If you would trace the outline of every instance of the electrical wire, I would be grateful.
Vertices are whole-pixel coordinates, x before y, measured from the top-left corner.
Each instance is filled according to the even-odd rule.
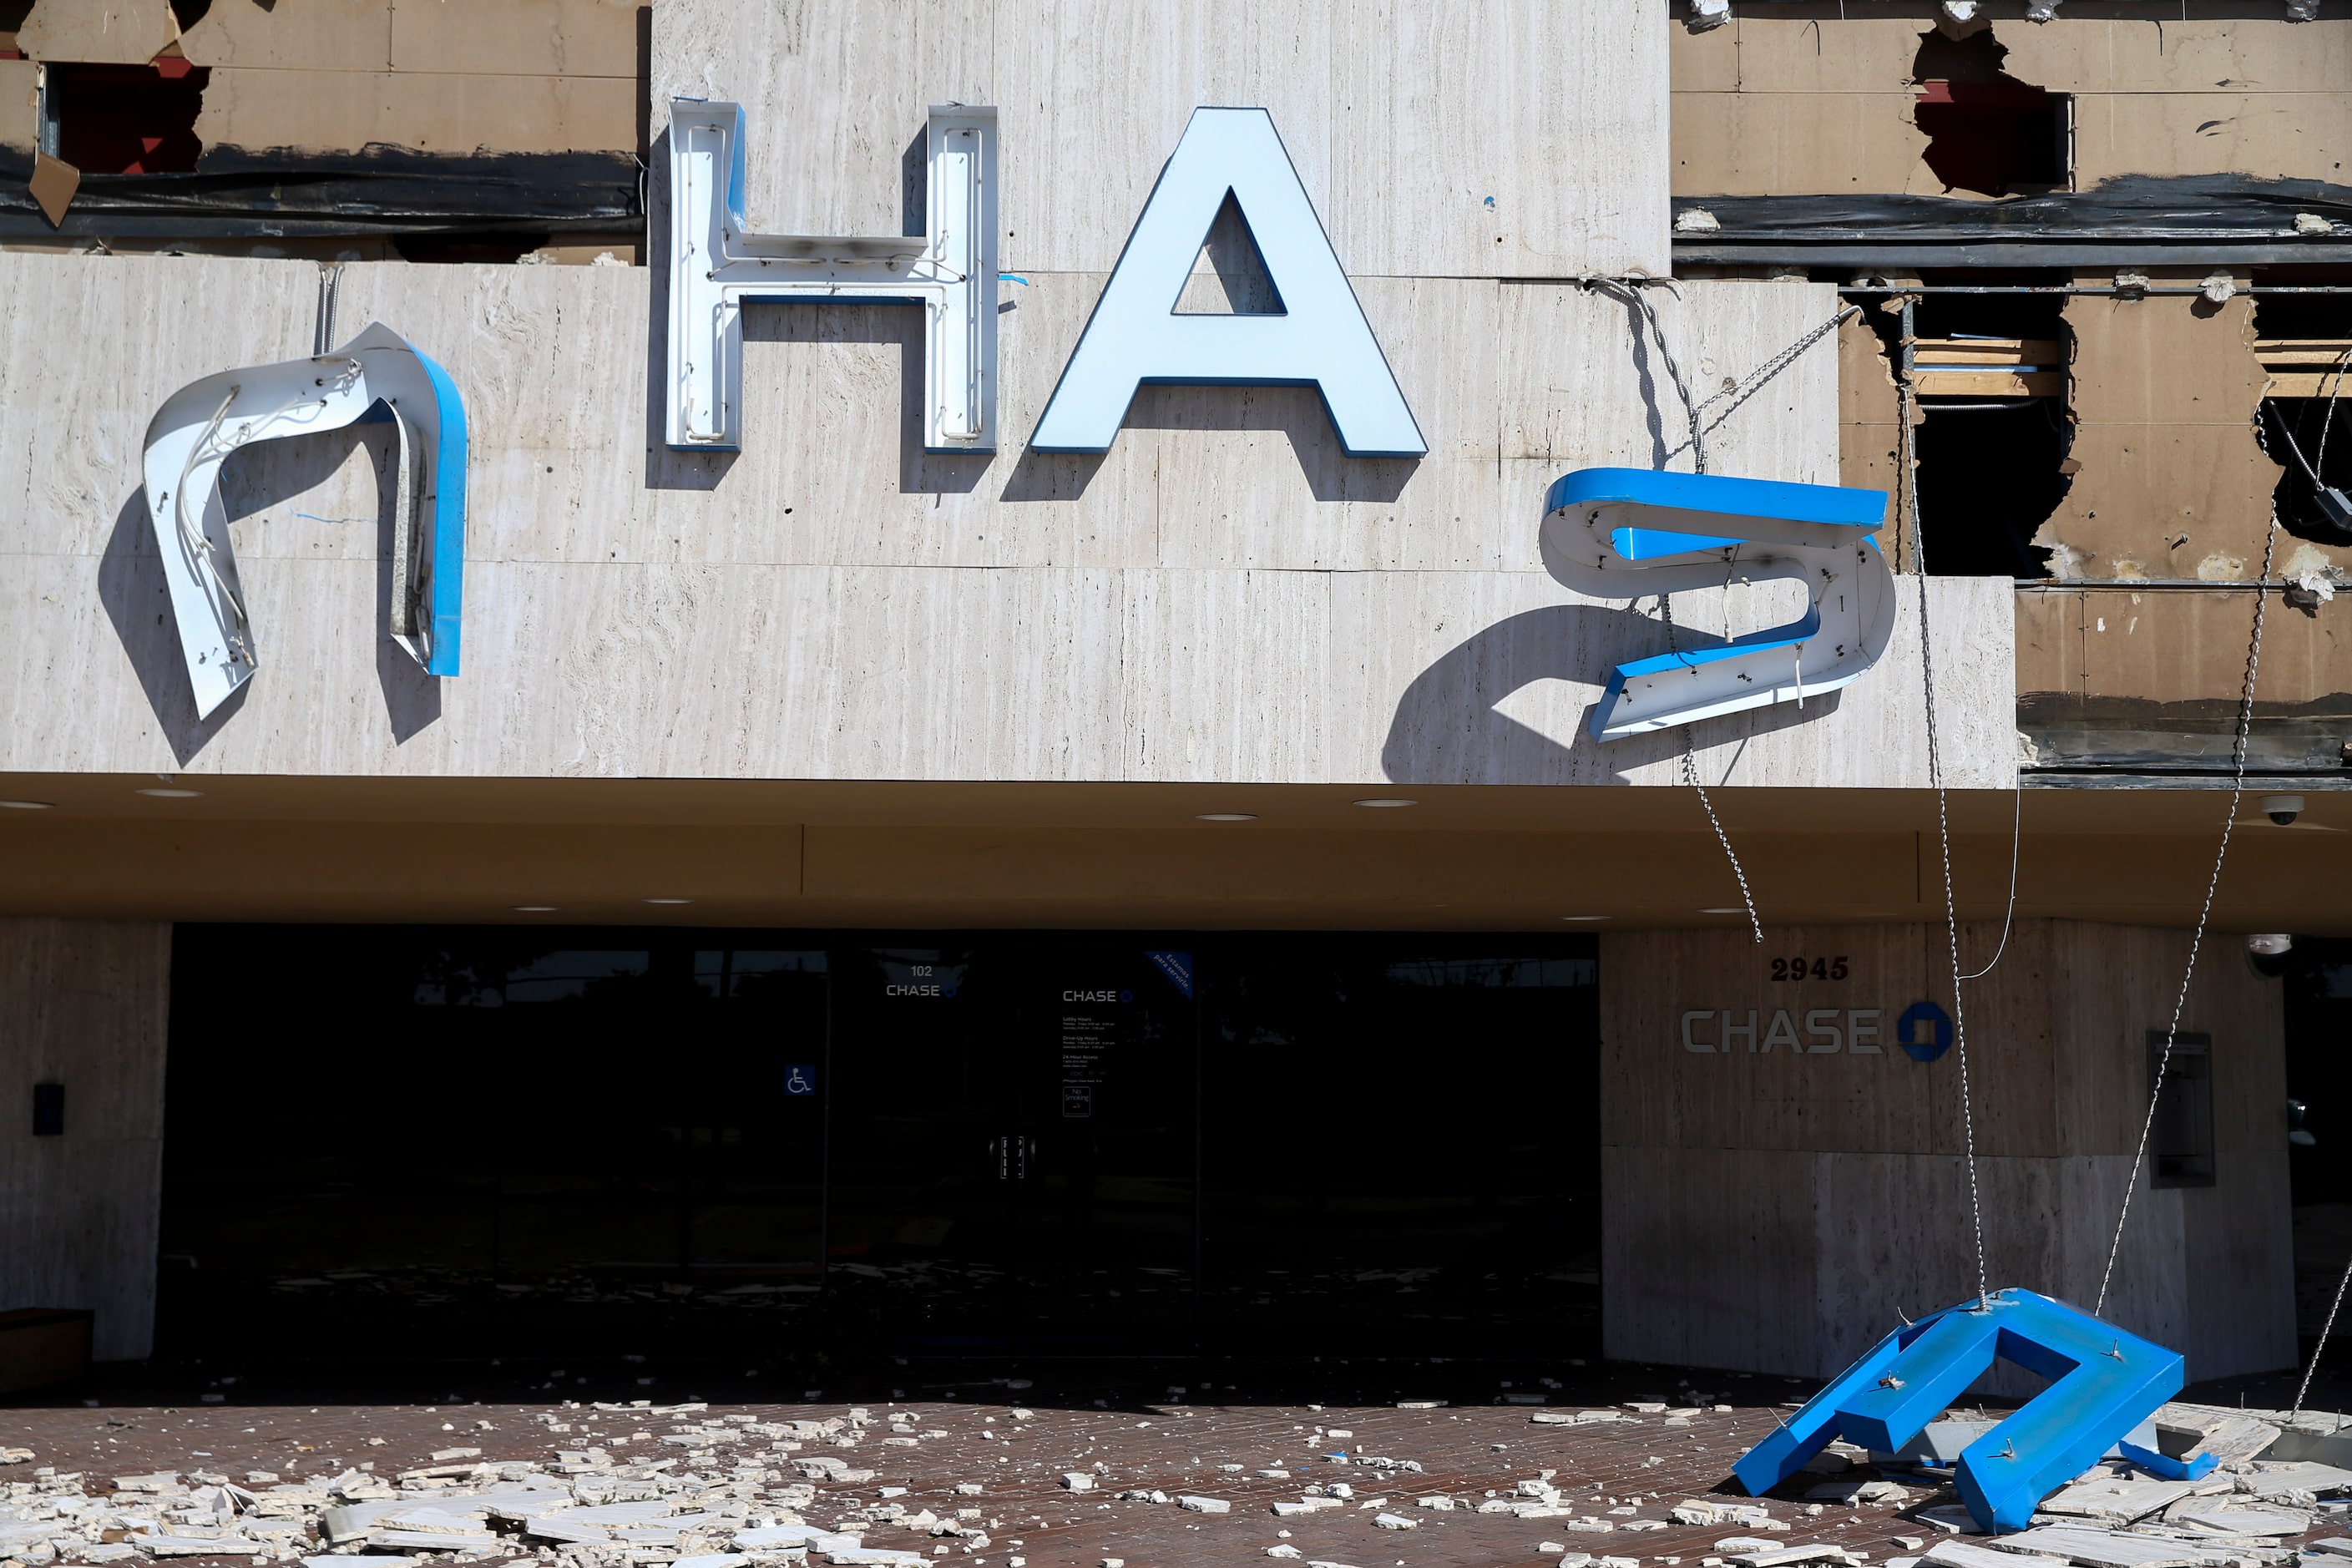
[[[2012,857],[2007,901],[2001,935],[1994,955],[1982,969],[1958,977],[1963,981],[1974,981],[1988,973],[1996,966],[2003,953],[2011,932],[2016,903],[2021,833],[2022,773],[2021,769],[2014,792],[2012,835]]]

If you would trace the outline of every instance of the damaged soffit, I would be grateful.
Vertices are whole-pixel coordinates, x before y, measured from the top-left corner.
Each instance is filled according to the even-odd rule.
[[[1824,195],[1675,197],[1675,249],[1678,261],[1742,265],[1769,263],[1863,268],[1957,264],[2065,266],[2328,263],[2352,260],[2352,187],[2309,180],[2264,180],[2236,174],[2134,175],[2111,178],[2091,190],[1986,200],[1917,195]]]

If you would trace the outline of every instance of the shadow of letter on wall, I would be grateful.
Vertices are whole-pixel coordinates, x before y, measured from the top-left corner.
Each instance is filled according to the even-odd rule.
[[[1667,627],[1631,608],[1580,603],[1548,606],[1507,617],[1456,645],[1414,679],[1399,700],[1382,752],[1383,772],[1396,784],[1602,784],[1631,782],[1631,771],[1681,755],[1686,741],[1704,747],[1782,729],[1834,712],[1837,694],[1808,700],[1801,713],[1789,702],[1602,743],[1589,732],[1593,702],[1586,701],[1567,743],[1500,711],[1514,694],[1545,680],[1572,680],[1597,694],[1618,663],[1669,651]],[[1685,630],[1678,635],[1683,648],[1721,643]]]
[[[162,733],[179,764],[187,764],[241,708],[247,689],[241,687],[207,718],[198,718],[173,616],[168,583],[159,556],[142,487],[133,490],[121,507],[100,559],[98,579],[99,595]]]

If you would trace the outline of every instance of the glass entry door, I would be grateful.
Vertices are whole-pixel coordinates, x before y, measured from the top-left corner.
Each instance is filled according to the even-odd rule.
[[[1070,1349],[1181,1351],[1190,1347],[1195,1248],[1197,1022],[1188,954],[1087,939],[1037,942],[1013,939],[965,948],[878,947],[837,954],[829,1285],[845,1317],[892,1340],[939,1351],[1056,1343]]]

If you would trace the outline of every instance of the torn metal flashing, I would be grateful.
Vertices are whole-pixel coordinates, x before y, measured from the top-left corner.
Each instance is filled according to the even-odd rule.
[[[2129,175],[2110,179],[2090,191],[2029,195],[1987,201],[1933,195],[1841,194],[1752,196],[1675,196],[1675,251],[1678,261],[1742,265],[1776,261],[1837,266],[1901,265],[1915,255],[1929,265],[2098,266],[2122,261],[2147,264],[2340,262],[2352,258],[2352,187],[2314,180],[2265,180],[2237,174],[2179,176]]]
[[[194,174],[84,174],[62,224],[53,227],[26,186],[33,167],[30,153],[0,148],[0,238],[86,236],[116,238],[271,237],[493,233],[524,230],[605,234],[643,226],[644,214],[638,161],[627,153],[436,154],[377,143],[356,154],[209,148]]]
[[[2017,726],[2032,749],[2032,768],[2038,772],[2101,772],[2224,776],[2231,773],[2239,706],[2235,699],[2206,698],[2165,701],[2151,699],[2031,691],[2020,693]],[[2352,769],[2345,765],[2343,748],[2352,734],[2352,694],[2338,693],[2304,703],[2258,703],[2247,740],[2246,762],[2249,773],[2338,776],[2352,784]]]

